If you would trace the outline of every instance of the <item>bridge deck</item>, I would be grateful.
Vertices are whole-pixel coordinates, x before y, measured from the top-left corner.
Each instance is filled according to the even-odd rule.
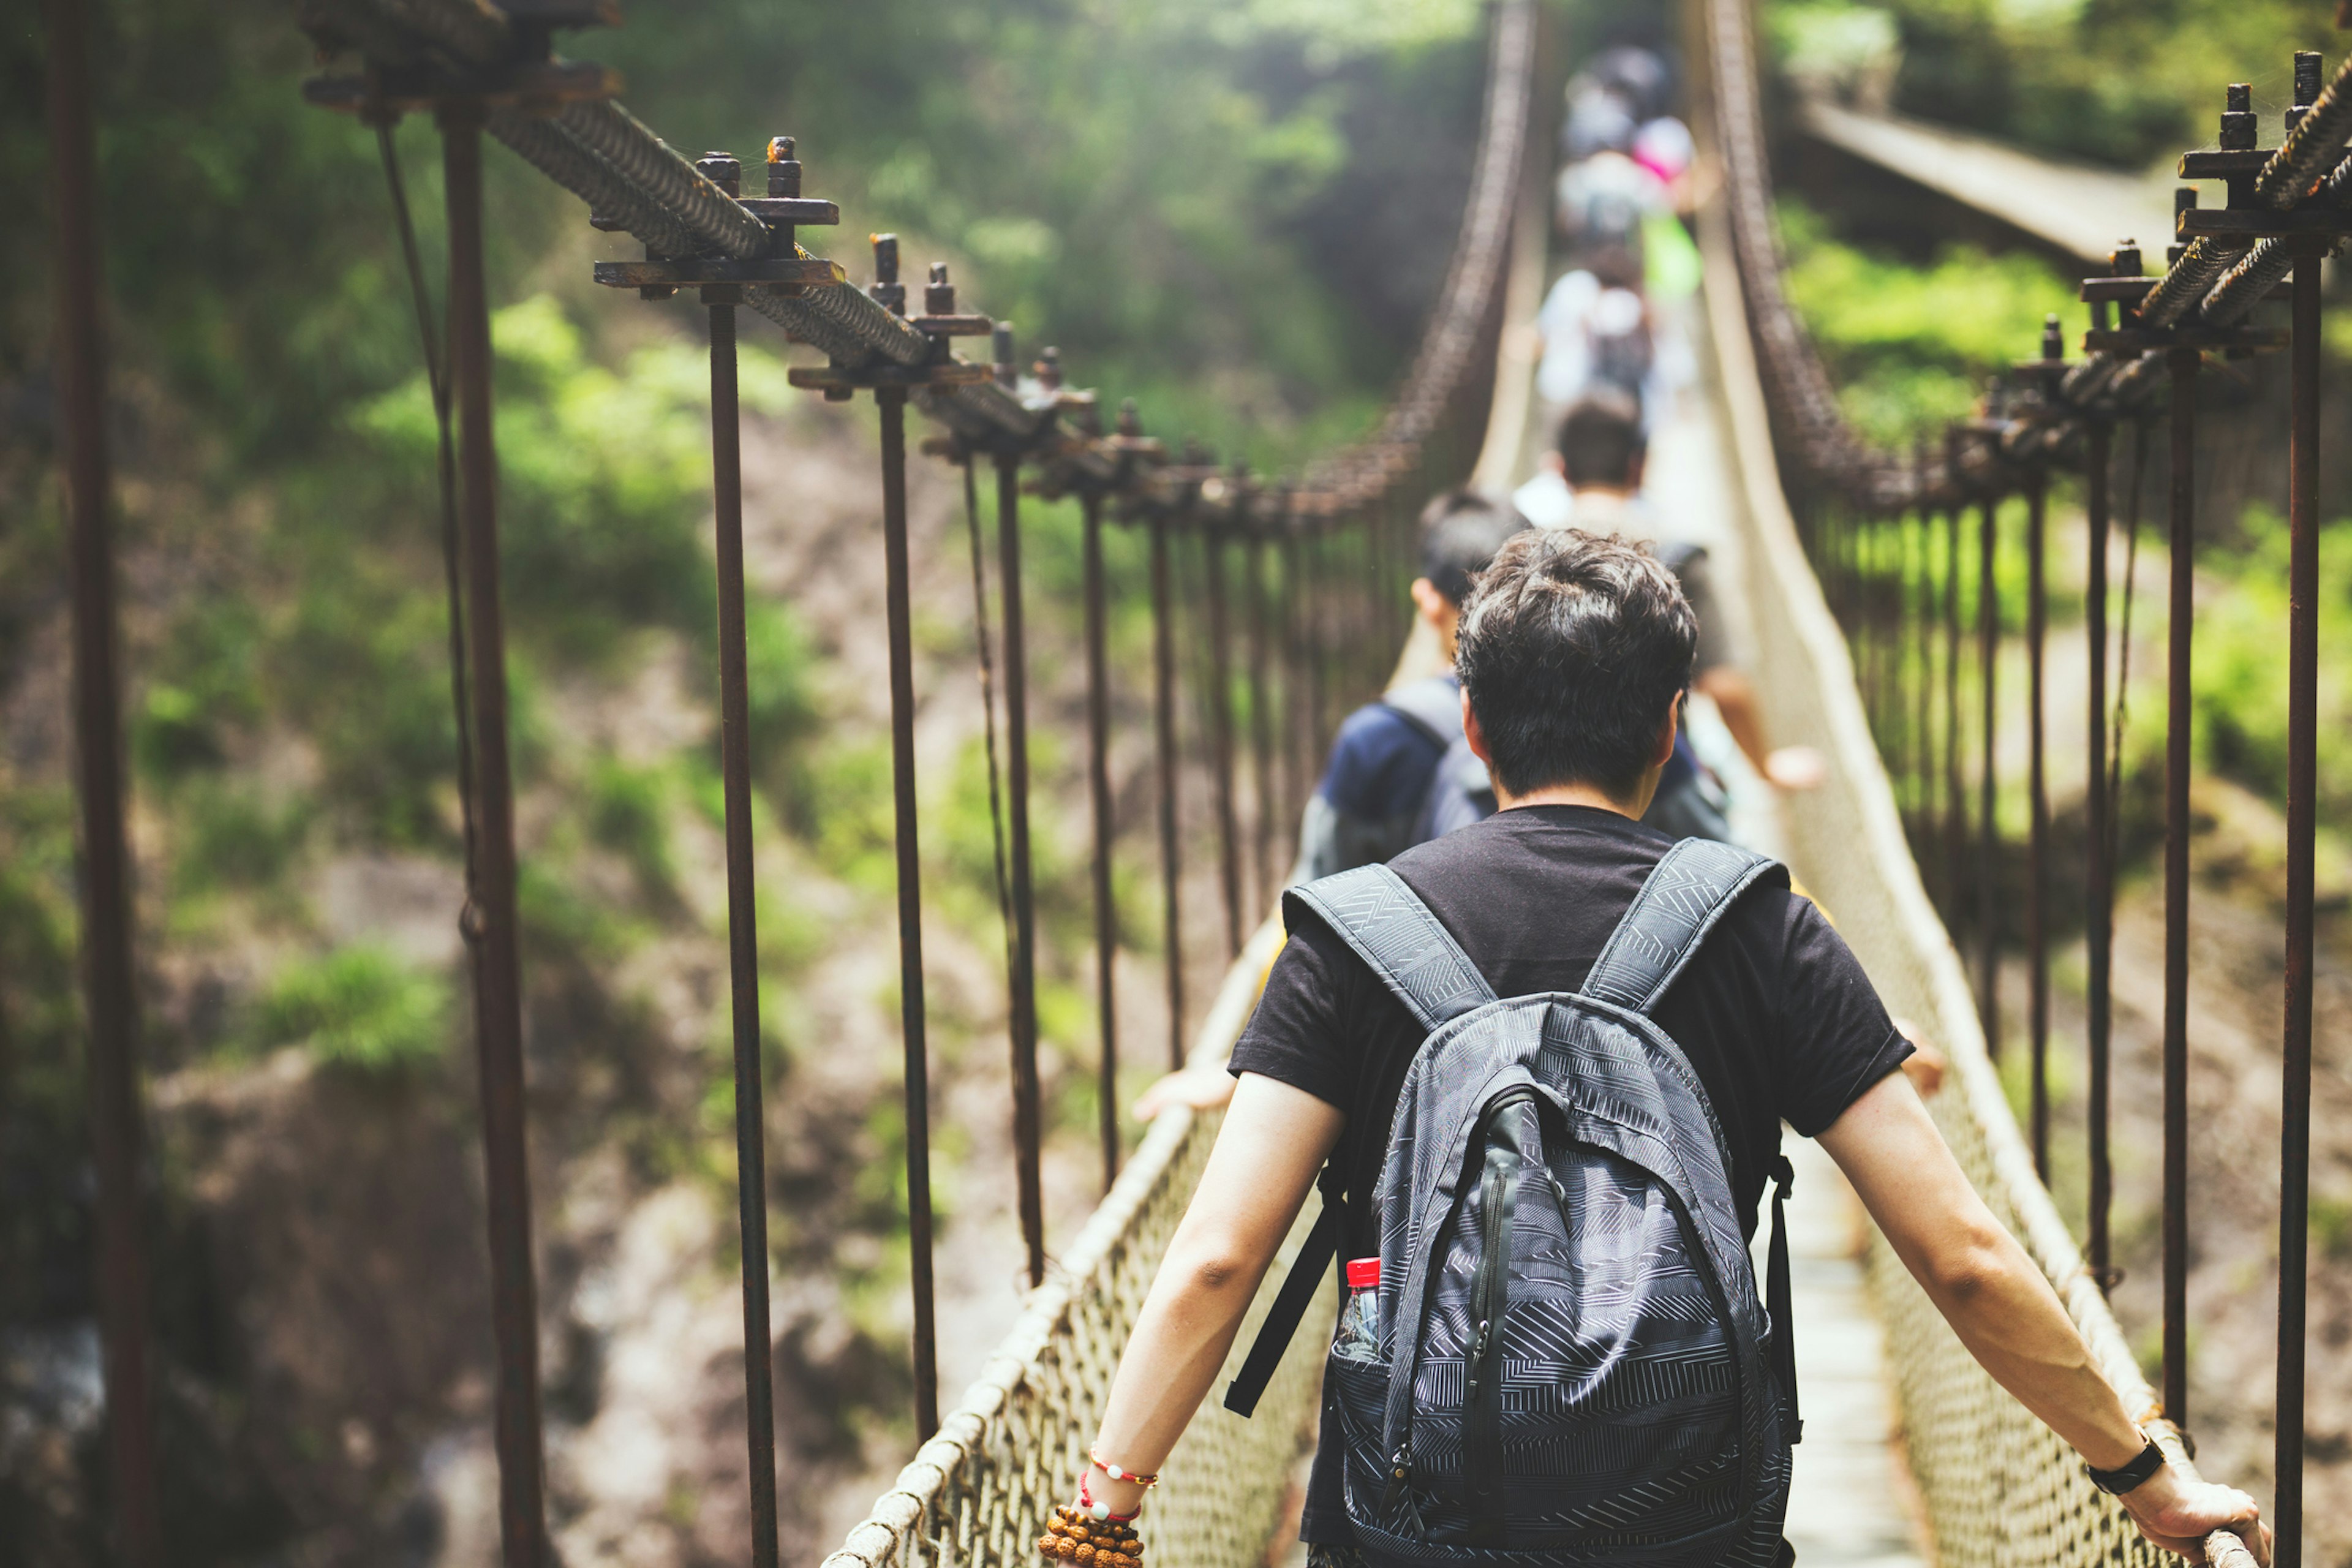
[[[1790,1205],[1797,1356],[1806,1436],[1797,1450],[1787,1534],[1803,1568],[1922,1568],[1927,1560],[1913,1482],[1901,1457],[1894,1397],[1884,1354],[1884,1333],[1865,1290],[1864,1261],[1867,1220],[1841,1172],[1817,1144],[1789,1132],[1784,1139],[1798,1176]],[[1758,580],[1743,559],[1738,496],[1703,315],[1693,301],[1670,313],[1671,328],[1693,345],[1700,374],[1659,415],[1645,489],[1661,525],[1708,548],[1729,638],[1748,668],[1755,669],[1754,613],[1746,600]],[[1752,844],[1785,857],[1788,844],[1776,803],[1701,697],[1692,704],[1692,742],[1731,788],[1733,826]],[[1535,472],[1544,435],[1530,410],[1511,476],[1517,481]],[[1756,1261],[1761,1277],[1764,1236],[1759,1235]]]

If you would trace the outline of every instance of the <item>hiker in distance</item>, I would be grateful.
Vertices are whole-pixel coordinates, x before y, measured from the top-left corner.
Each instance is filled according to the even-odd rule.
[[[1284,903],[1289,937],[1229,1064],[1239,1083],[1203,1175],[1155,1279],[1113,1383],[1074,1513],[1118,1539],[1218,1372],[1267,1267],[1320,1173],[1327,1206],[1299,1264],[1309,1285],[1339,1256],[1352,1288],[1326,1364],[1321,1433],[1301,1531],[1320,1568],[1612,1563],[1656,1568],[1769,1568],[1790,1560],[1781,1531],[1798,1411],[1790,1352],[1786,1252],[1776,1234],[1761,1301],[1747,1248],[1768,1183],[1786,1195],[1781,1121],[1827,1148],[1909,1270],[1988,1372],[2074,1449],[2155,1543],[2192,1557],[2210,1529],[2234,1527],[2265,1563],[2270,1534],[2243,1492],[2181,1478],[2135,1425],[2042,1274],[1973,1191],[1898,1066],[1909,1053],[1852,952],[1775,863],[1726,844],[1666,838],[1637,822],[1671,751],[1697,627],[1674,577],[1651,555],[1621,541],[1562,530],[1523,532],[1506,544],[1463,605],[1456,652],[1469,744],[1491,767],[1499,812],[1395,858],[1291,889]],[[1246,1411],[1307,1302],[1287,1290],[1225,1403]]]
[[[1416,845],[1492,814],[1496,805],[1486,767],[1464,740],[1460,682],[1454,672],[1455,630],[1471,582],[1506,541],[1528,524],[1510,506],[1467,489],[1454,489],[1432,498],[1419,518],[1422,574],[1409,588],[1416,622],[1414,637],[1434,651],[1437,669],[1400,682],[1348,715],[1335,735],[1324,772],[1301,816],[1297,858],[1286,880],[1294,885],[1388,859]],[[1211,1110],[1230,1101],[1235,1080],[1220,1068],[1189,1065],[1161,1077],[1139,1097],[1132,1114],[1145,1122],[1178,1104]]]
[[[1491,813],[1496,807],[1485,768],[1464,743],[1460,684],[1454,669],[1455,629],[1472,579],[1526,522],[1507,505],[1463,488],[1441,493],[1427,503],[1419,521],[1423,571],[1410,589],[1416,616],[1433,637],[1443,668],[1423,677],[1402,682],[1349,714],[1336,733],[1326,769],[1303,815],[1292,883],[1309,881],[1363,865],[1383,862],[1412,847]]]

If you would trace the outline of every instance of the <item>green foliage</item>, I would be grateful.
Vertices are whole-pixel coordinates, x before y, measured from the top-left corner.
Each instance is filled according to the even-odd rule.
[[[2282,804],[2285,796],[2287,689],[2284,653],[2288,617],[2288,528],[2285,520],[2265,507],[2249,506],[2241,515],[2242,547],[2207,552],[2200,561],[2200,574],[2216,581],[2223,590],[2200,596],[2192,675],[2200,763]],[[2352,520],[2339,520],[2323,527],[2320,547],[2317,810],[2323,822],[2340,822],[2352,801],[2352,635],[2346,631],[2344,611],[2352,605]]]
[[[1788,258],[1787,288],[1837,382],[1847,416],[1878,445],[1906,448],[1916,436],[1938,434],[1947,421],[1967,416],[1987,375],[2037,350],[2045,312],[2071,298],[2072,287],[2053,267],[2021,251],[1993,256],[1969,246],[1947,245],[1927,268],[1911,267],[1840,241],[1825,220],[1796,201],[1783,201],[1779,218]]]
[[[384,1076],[411,1072],[438,1060],[446,1049],[451,993],[446,979],[414,968],[379,945],[352,945],[281,967],[255,1007],[253,1043],[263,1047],[299,1043],[320,1065]]]
[[[1970,127],[2059,156],[2094,160],[2136,169],[2168,161],[2183,147],[2211,145],[2224,82],[2249,81],[2274,139],[2277,112],[2291,97],[2291,50],[2341,47],[2326,10],[2286,0],[1885,0],[1870,6],[1832,0],[1778,0],[1765,8],[1766,31],[1798,76],[1891,76],[1895,108],[1931,119]]]

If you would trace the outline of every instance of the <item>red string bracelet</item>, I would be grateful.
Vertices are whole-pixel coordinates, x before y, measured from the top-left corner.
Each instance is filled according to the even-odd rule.
[[[1096,1450],[1089,1448],[1087,1457],[1094,1467],[1100,1469],[1111,1479],[1131,1482],[1148,1489],[1157,1485],[1160,1479],[1159,1473],[1143,1474],[1123,1469],[1120,1466],[1104,1460]]]

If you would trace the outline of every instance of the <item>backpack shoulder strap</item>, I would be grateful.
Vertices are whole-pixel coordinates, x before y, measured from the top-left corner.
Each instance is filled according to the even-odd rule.
[[[1460,689],[1454,681],[1442,675],[1409,681],[1383,694],[1379,704],[1395,713],[1442,751],[1463,733]]]
[[[1361,867],[1292,889],[1285,893],[1286,911],[1294,900],[1339,934],[1410,1011],[1425,1032],[1432,1032],[1454,1016],[1496,999],[1494,992],[1446,929],[1393,870],[1382,864]]]
[[[1686,837],[1674,846],[1652,871],[1595,963],[1580,991],[1583,995],[1646,1014],[1657,1004],[1730,906],[1750,887],[1766,879],[1786,889],[1789,874],[1776,860],[1718,841]]]

